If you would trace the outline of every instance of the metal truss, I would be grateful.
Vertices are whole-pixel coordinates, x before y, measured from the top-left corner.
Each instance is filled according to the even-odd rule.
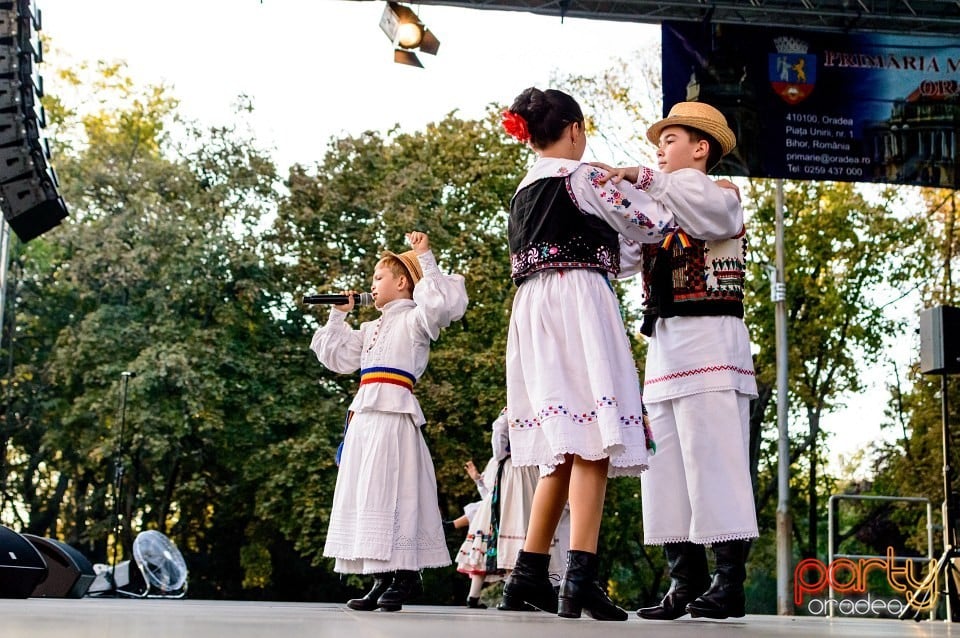
[[[942,35],[960,38],[960,0],[656,0],[409,0],[409,4],[440,5],[484,10],[521,11],[548,16],[655,23],[666,21],[689,21],[804,29],[838,32],[876,32],[880,33]]]

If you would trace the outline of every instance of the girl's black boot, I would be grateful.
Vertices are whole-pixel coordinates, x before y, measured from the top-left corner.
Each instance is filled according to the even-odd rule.
[[[567,563],[566,572],[560,586],[558,615],[567,618],[580,618],[582,610],[596,620],[623,621],[627,620],[627,613],[612,602],[597,581],[598,565],[598,558],[596,554],[577,550],[570,550],[567,554]]]
[[[551,555],[528,552],[521,550],[514,568],[503,587],[503,607],[509,609],[523,609],[525,604],[550,613],[557,613],[557,593],[549,576],[548,569]]]
[[[378,606],[378,599],[389,587],[393,578],[393,573],[374,574],[374,581],[371,590],[361,598],[353,599],[348,600],[346,604],[351,609],[361,611],[370,611],[375,610]]]

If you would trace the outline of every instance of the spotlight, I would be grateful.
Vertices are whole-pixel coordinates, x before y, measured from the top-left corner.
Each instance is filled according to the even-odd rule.
[[[401,23],[398,28],[397,33],[397,44],[401,47],[407,49],[416,49],[420,44],[423,37],[423,32],[421,25],[412,23]]]
[[[410,8],[396,2],[389,1],[386,5],[380,21],[380,27],[391,41],[395,48],[394,62],[414,66],[423,67],[416,55],[413,51],[417,49],[424,53],[436,55],[439,47],[439,41]]]

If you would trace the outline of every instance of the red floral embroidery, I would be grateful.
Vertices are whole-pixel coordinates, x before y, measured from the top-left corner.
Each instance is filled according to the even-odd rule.
[[[509,110],[502,111],[502,125],[505,131],[512,137],[520,142],[525,143],[530,140],[530,135],[526,121],[522,116]]]

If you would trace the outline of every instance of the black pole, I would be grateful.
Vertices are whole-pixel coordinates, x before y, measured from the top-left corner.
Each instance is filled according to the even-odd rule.
[[[942,412],[941,416],[943,465],[944,496],[943,517],[944,555],[951,559],[955,557],[957,549],[954,514],[955,506],[953,490],[953,477],[949,423],[948,396],[948,374],[944,370],[941,374],[941,398]],[[944,591],[946,595],[946,621],[957,621],[956,617],[960,610],[957,597],[957,587],[950,569],[946,569],[942,575],[944,579]],[[950,560],[947,564],[952,568],[953,564]]]
[[[121,373],[122,387],[120,417],[120,429],[115,458],[114,497],[114,539],[111,566],[111,592],[117,594],[117,587],[115,577],[115,570],[117,562],[117,554],[121,536],[120,507],[124,469],[122,456],[123,452],[125,429],[125,411],[128,383],[130,378],[136,375],[132,372],[125,371]]]
[[[945,594],[945,619],[950,622],[960,621],[960,598],[955,578],[960,577],[960,572],[953,562],[960,554],[957,545],[954,516],[956,504],[954,500],[953,485],[954,476],[951,461],[951,437],[949,428],[948,387],[947,370],[942,370],[941,375],[941,400],[942,404],[941,425],[944,501],[942,506],[944,550],[935,567],[926,577],[913,595],[913,599],[918,602],[920,606],[906,605],[899,616],[900,619],[920,620],[921,609],[929,603],[931,597],[941,593]]]
[[[953,474],[951,465],[950,438],[948,423],[948,389],[947,374],[941,374],[942,409],[942,440],[944,495],[945,500],[944,507],[944,537],[945,549],[951,549],[956,547],[953,512],[954,508],[953,495]]]

